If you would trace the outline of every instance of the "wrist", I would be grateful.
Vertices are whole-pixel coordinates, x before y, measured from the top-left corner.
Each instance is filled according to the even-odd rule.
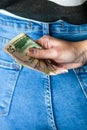
[[[84,64],[87,63],[87,40],[85,40],[83,41],[77,42],[77,44],[75,44],[76,49],[78,53],[80,61],[81,62]]]

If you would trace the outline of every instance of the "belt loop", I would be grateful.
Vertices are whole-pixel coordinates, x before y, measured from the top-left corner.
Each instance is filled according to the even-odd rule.
[[[64,28],[64,20],[62,20],[62,28]]]
[[[49,23],[43,23],[43,35],[49,35]]]
[[[28,23],[29,28],[31,28],[32,27],[31,22],[30,20]]]

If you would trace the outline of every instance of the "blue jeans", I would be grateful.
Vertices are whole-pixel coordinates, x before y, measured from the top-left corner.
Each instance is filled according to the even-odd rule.
[[[31,20],[25,20],[1,14],[0,15],[0,130],[87,130],[87,65],[85,65],[77,69],[72,69],[67,73],[54,76],[49,76],[31,69],[24,67],[20,65],[6,53],[4,52],[3,48],[6,44],[10,40],[17,35],[22,32],[26,33],[35,40],[43,36],[44,35],[49,35],[54,37],[72,41],[78,41],[82,40],[87,39],[87,24],[79,25],[73,25],[64,21],[60,20],[56,21],[57,22],[48,23]]]

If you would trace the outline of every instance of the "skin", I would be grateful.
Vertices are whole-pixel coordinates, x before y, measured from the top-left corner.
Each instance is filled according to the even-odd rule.
[[[28,54],[29,56],[39,59],[48,59],[50,60],[50,64],[52,64],[56,69],[56,74],[60,74],[62,73],[69,72],[66,70],[71,69],[77,68],[83,65],[87,62],[87,40],[82,41],[78,42],[74,42],[66,41],[54,38],[55,37],[48,36],[44,36],[42,37],[36,41],[39,45],[43,47],[43,48],[44,49],[40,50],[33,48],[29,49]]]

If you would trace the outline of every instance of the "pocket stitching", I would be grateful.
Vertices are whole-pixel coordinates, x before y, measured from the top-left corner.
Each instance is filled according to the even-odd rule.
[[[16,71],[15,75],[14,76],[15,81],[12,83],[9,89],[11,89],[12,88],[11,93],[10,92],[8,99],[9,97],[9,99],[7,106],[3,109],[5,110],[1,110],[0,113],[0,117],[3,116],[7,116],[9,113],[12,100],[15,88],[17,81],[20,71]],[[11,87],[12,85],[13,87],[13,88]]]
[[[22,66],[16,63],[3,60],[0,60],[0,67],[2,68],[11,69],[20,70],[21,67]]]
[[[81,87],[83,93],[87,100],[87,94],[85,90],[85,86],[83,82],[82,82],[80,77],[77,75],[75,70],[73,69],[74,72],[76,76]]]

